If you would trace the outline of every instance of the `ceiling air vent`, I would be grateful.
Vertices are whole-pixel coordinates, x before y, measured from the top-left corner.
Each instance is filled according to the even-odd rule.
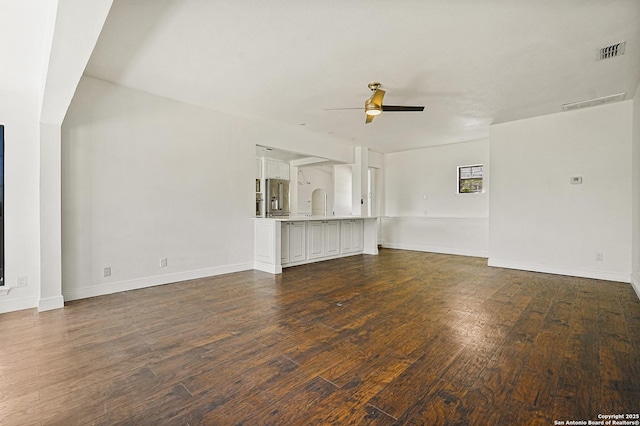
[[[562,107],[564,111],[569,111],[589,107],[601,105],[610,103],[617,102],[624,100],[625,92],[617,94],[608,96],[589,100],[571,103],[563,104]]]
[[[617,43],[599,49],[598,52],[597,60],[607,59],[623,55],[625,50],[626,40],[621,42]]]

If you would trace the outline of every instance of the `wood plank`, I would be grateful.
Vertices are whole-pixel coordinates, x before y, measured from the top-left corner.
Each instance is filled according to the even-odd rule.
[[[438,382],[440,376],[456,358],[462,350],[463,346],[444,335],[440,335],[430,342],[423,355],[400,375],[369,401],[369,404],[396,418],[400,417],[410,406],[412,400],[425,396]]]
[[[520,391],[518,384],[523,382],[519,380],[533,345],[528,343],[515,343],[500,346],[498,350],[469,391],[462,396],[460,404],[466,409],[464,418],[469,418],[483,424],[499,424],[501,417],[513,410],[519,405],[512,402],[511,396],[514,391]]]
[[[379,256],[363,255],[289,268],[279,277],[253,270],[70,302],[63,309],[39,313],[35,310],[0,315],[0,424],[102,425],[117,424],[416,424],[551,424],[556,419],[594,418],[600,412],[632,412],[640,409],[640,300],[628,284],[486,267],[486,259],[382,249]]]
[[[553,419],[589,419],[594,418],[601,408],[599,391],[594,393],[593,389],[600,389],[601,383],[599,345],[597,301],[597,292],[592,291],[592,283],[583,283],[578,290],[575,304],[569,324],[570,329],[561,367],[555,399]]]
[[[453,385],[441,379],[430,391],[427,395],[415,401],[409,409],[398,419],[400,424],[417,425],[422,425],[427,424],[434,425],[457,424],[463,424],[467,422],[465,413],[468,409],[462,405],[463,398],[467,393],[467,389],[461,388]]]
[[[315,407],[305,413],[305,422],[318,425],[333,424],[388,424],[394,417],[367,403],[370,399],[406,370],[411,364],[408,360],[392,353],[383,355],[368,355],[365,360],[352,371],[346,373],[334,383],[344,383],[341,387],[322,401]]]

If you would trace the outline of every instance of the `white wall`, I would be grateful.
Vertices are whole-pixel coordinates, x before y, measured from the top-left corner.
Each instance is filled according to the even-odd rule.
[[[288,127],[277,123],[261,121],[242,121],[246,124],[242,130],[245,137],[253,139],[255,144],[266,146],[303,155],[305,157],[316,157],[329,160],[333,160],[337,162],[349,164],[354,162],[354,151],[353,147],[343,143],[337,142],[336,139],[307,131],[302,126],[292,127]]]
[[[417,217],[382,217],[381,221],[380,242],[383,247],[390,248],[449,254],[488,258],[488,218],[459,218],[453,217],[449,218]]]
[[[347,216],[352,214],[352,172],[351,165],[336,165],[334,168],[334,213],[338,216]]]
[[[312,192],[316,189],[320,188],[326,190],[327,200],[327,214],[330,215],[333,210],[334,198],[333,166],[308,166],[306,167],[301,167],[297,170],[301,170],[304,177],[309,184],[299,184],[303,179],[299,171],[297,177],[292,175],[290,191],[298,190],[298,215],[311,214],[311,208]]]
[[[333,171],[334,203],[333,210],[334,214],[339,216],[362,215],[373,215],[380,216],[381,204],[384,195],[382,187],[384,156],[380,153],[371,151],[364,147],[357,147],[355,151],[354,159],[356,162],[352,164],[335,165]],[[366,177],[370,168],[375,169],[374,176],[375,181],[374,183],[377,199],[374,200],[373,212],[363,211],[363,207],[360,203],[360,196],[353,195],[357,193],[366,198],[368,191],[365,189],[368,183]]]
[[[388,154],[384,155],[384,212],[386,216],[381,223],[381,243],[385,247],[484,257],[488,256],[488,203],[490,166],[489,161],[489,144],[487,139]],[[457,166],[483,163],[485,172],[484,193],[476,194],[457,194]]]
[[[64,299],[69,300],[188,279],[253,268],[253,232],[255,173],[255,146],[257,142],[289,150],[288,140],[298,140],[296,130],[269,123],[251,121],[136,91],[84,76],[79,86],[62,128],[62,225],[63,257],[62,274]],[[349,161],[354,157],[350,150],[328,140],[322,142],[313,137],[297,144],[301,150],[327,158]],[[112,267],[112,277],[104,278],[104,267]],[[168,267],[160,268],[160,259],[167,257]]]
[[[489,169],[489,143],[487,139],[469,142],[446,145],[388,154],[384,157],[385,171],[385,212],[386,216],[405,217],[488,217]],[[484,194],[457,194],[457,166],[472,164],[485,164]],[[426,194],[428,200],[423,200]]]
[[[539,117],[491,126],[490,135],[491,165],[490,242],[489,265],[622,281],[629,281],[631,266],[631,124],[632,102],[625,102]],[[584,182],[580,185],[571,185],[571,176],[580,176]],[[596,261],[596,253],[603,253],[603,261]]]
[[[62,128],[63,198],[63,294],[67,300],[192,278],[252,268],[255,170],[255,140],[244,137],[243,130],[248,124],[212,111],[135,91],[90,78],[83,77]],[[112,267],[112,277],[103,277],[103,267]],[[159,268],[162,257],[168,258],[168,268]]]
[[[632,283],[639,297],[640,297],[640,84],[637,89],[633,102],[632,144],[632,167],[633,171],[632,202]]]
[[[39,119],[41,98],[53,22],[56,14],[56,3],[48,0],[35,0],[26,2],[22,0],[3,0],[0,16],[0,34],[3,65],[0,69],[0,124],[5,125],[5,170],[5,287],[0,289],[0,313],[36,307],[40,296],[40,195],[39,180],[40,170]],[[26,277],[26,287],[15,288],[18,277]]]
[[[27,277],[27,287],[11,288],[7,295],[0,295],[0,313],[35,307],[38,303],[40,287],[39,178],[39,100],[37,95],[20,94],[3,91],[0,94],[0,116],[5,127],[5,280],[6,287],[16,287],[18,277]]]

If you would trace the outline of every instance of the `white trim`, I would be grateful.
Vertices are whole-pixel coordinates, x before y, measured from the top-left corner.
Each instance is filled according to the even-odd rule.
[[[475,257],[488,258],[488,251],[469,250],[453,248],[419,245],[396,243],[381,243],[383,248],[397,249],[444,254],[459,255],[464,256]]]
[[[499,259],[489,258],[488,262],[488,266],[537,272],[562,275],[588,278],[629,283],[631,275],[622,273],[616,272],[582,269],[576,269],[552,265],[536,264]]]
[[[282,272],[282,266],[271,263],[262,262],[257,260],[254,263],[253,269],[274,274],[281,274]]]
[[[381,231],[380,244],[386,248],[399,249],[457,255],[488,258],[488,217],[424,217],[407,216],[403,217],[381,217]]]
[[[4,296],[9,294],[11,287],[5,286],[0,286],[0,296]]]
[[[440,221],[451,222],[488,222],[490,218],[486,217],[442,217],[420,216],[383,216],[385,217],[380,217],[381,221],[432,221],[436,222]]]
[[[64,308],[64,300],[63,296],[57,296],[41,299],[40,300],[38,306],[38,311],[40,312]]]
[[[17,299],[6,301],[0,301],[0,313],[5,313],[34,308],[38,306],[38,297],[26,297],[28,298]]]
[[[104,284],[76,289],[63,290],[64,299],[68,301],[110,294],[132,290],[196,279],[237,272],[254,269],[253,263],[242,263],[240,264],[228,265],[169,274]]]
[[[631,284],[635,291],[638,297],[640,298],[640,273],[636,273],[638,274],[631,274]]]

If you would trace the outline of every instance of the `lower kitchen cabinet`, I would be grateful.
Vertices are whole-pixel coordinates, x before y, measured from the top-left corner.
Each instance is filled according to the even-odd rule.
[[[283,222],[281,226],[281,264],[284,265],[289,263],[298,262],[306,260],[306,222],[300,221],[294,222]]]
[[[362,252],[364,244],[363,233],[364,235],[364,221],[360,219],[341,220],[341,253],[349,253]]]
[[[377,218],[361,218],[353,219],[341,217],[342,218],[312,219],[301,218],[289,219],[256,218],[254,224],[254,268],[263,271],[275,274],[281,273],[283,268],[363,253],[377,255]]]
[[[308,222],[308,258],[313,259],[338,255],[340,254],[340,220],[328,220],[326,221],[312,221]]]

